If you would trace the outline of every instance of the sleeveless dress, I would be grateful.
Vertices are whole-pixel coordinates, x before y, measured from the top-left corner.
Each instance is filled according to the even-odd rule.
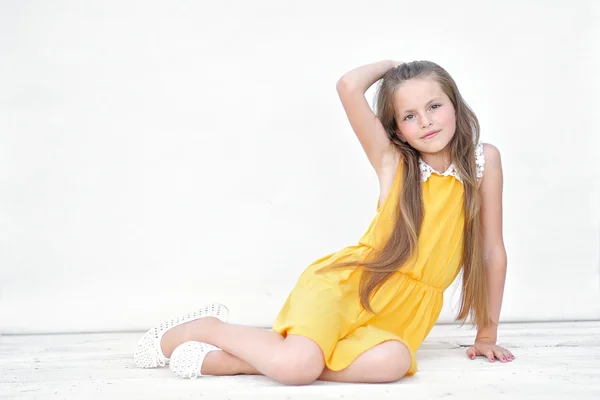
[[[359,242],[316,260],[302,273],[275,320],[272,329],[284,336],[290,334],[306,336],[316,342],[323,352],[326,366],[335,372],[347,367],[362,353],[385,341],[396,340],[405,344],[411,352],[411,366],[406,375],[414,375],[417,369],[415,353],[435,324],[442,308],[444,291],[454,280],[460,271],[463,248],[463,189],[460,177],[452,164],[445,173],[439,173],[420,159],[420,164],[424,209],[424,216],[418,243],[418,252],[374,294],[370,304],[376,314],[364,310],[360,304],[358,288],[361,272],[359,268],[346,268],[317,273],[319,269],[335,263],[368,259],[372,252],[383,247],[394,226],[397,205],[399,201],[402,177],[402,162],[398,168],[390,192],[383,204],[378,204],[377,213]],[[484,162],[482,143],[477,143],[475,153],[478,179],[483,175]]]

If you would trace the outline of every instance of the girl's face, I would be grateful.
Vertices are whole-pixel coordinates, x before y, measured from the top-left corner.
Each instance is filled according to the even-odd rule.
[[[456,128],[455,110],[451,101],[441,88],[438,82],[431,78],[415,78],[402,83],[395,91],[393,99],[399,138],[419,151],[426,153],[436,153],[444,150],[454,135]]]

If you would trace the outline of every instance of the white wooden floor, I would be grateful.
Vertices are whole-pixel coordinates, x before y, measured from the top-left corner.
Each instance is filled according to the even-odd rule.
[[[0,337],[0,399],[157,399],[174,398],[219,399],[304,399],[311,397],[322,399],[419,399],[446,398],[487,400],[497,398],[524,399],[600,399],[600,322],[569,323],[503,324],[500,328],[500,342],[511,350],[518,359],[509,364],[491,363],[482,357],[472,361],[465,357],[465,350],[472,340],[473,332],[467,329],[449,325],[436,326],[418,353],[419,373],[397,383],[373,385],[318,382],[310,386],[292,387],[281,385],[261,376],[203,377],[194,381],[177,379],[167,368],[148,370],[138,369],[133,365],[131,353],[141,333],[81,334]]]

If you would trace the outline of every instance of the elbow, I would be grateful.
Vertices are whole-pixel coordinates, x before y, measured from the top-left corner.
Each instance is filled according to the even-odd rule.
[[[346,86],[346,82],[344,81],[344,77],[342,77],[337,81],[336,86],[336,91],[339,93],[344,90],[345,86]]]
[[[350,84],[347,79],[345,75],[343,75],[336,83],[336,90],[338,93],[345,92],[352,90]]]
[[[484,252],[484,264],[489,267],[506,269],[507,265],[507,254],[503,246],[498,246]]]

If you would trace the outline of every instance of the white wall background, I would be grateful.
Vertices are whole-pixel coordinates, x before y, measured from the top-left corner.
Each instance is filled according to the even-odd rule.
[[[0,332],[17,333],[146,329],[158,321],[210,301],[222,301],[230,306],[232,321],[269,327],[300,272],[314,259],[357,241],[374,215],[378,189],[376,177],[348,123],[334,87],[342,73],[360,65],[384,59],[430,59],[446,67],[481,120],[483,140],[495,144],[502,151],[505,173],[505,238],[510,262],[502,317],[504,321],[600,319],[600,174],[599,163],[600,59],[600,8],[592,1],[309,1],[103,1],[0,1]],[[458,292],[455,286],[448,290],[441,322],[450,322],[457,308]]]

